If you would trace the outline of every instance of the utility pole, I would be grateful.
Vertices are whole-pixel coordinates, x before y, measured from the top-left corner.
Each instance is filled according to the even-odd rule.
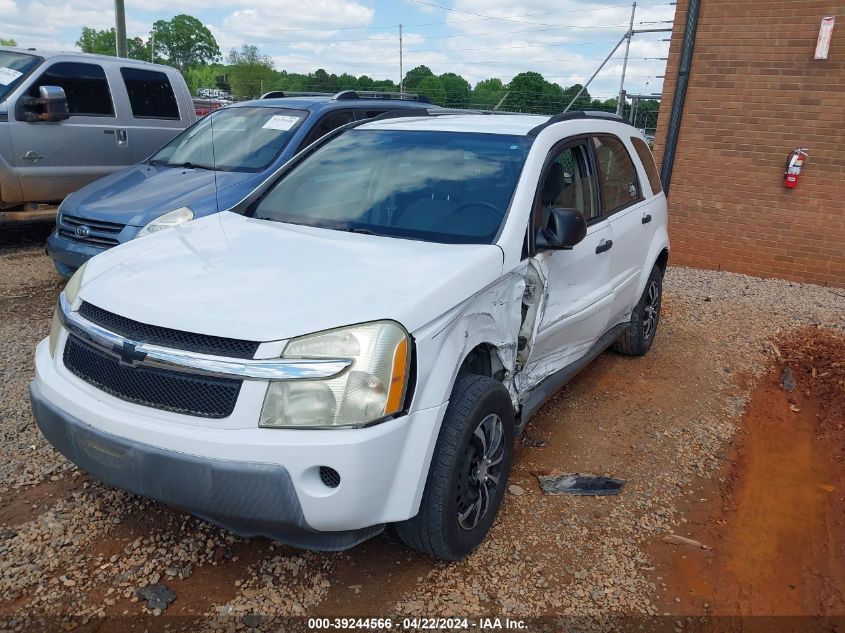
[[[153,29],[151,33],[150,54],[150,63],[154,63],[155,38],[155,30]]]
[[[124,0],[115,0],[115,12],[116,28],[115,32],[116,42],[116,53],[117,57],[125,58],[128,56],[127,51],[127,44],[126,33]]]
[[[404,81],[403,58],[403,25],[399,23],[399,52],[400,74],[400,80],[399,84],[400,88],[400,94],[404,93]]]
[[[623,115],[624,111],[624,103],[625,99],[624,86],[626,72],[630,46],[633,33],[633,29],[636,7],[636,2],[633,2],[629,28],[626,37],[626,45],[619,93],[617,105],[617,115]]]

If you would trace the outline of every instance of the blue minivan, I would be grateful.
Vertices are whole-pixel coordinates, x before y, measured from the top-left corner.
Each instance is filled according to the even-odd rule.
[[[332,130],[350,122],[374,117],[397,109],[431,107],[425,98],[407,94],[358,92],[349,90],[334,95],[269,93],[261,99],[234,104],[212,112],[179,134],[144,162],[122,170],[89,184],[65,198],[58,210],[56,228],[47,240],[46,250],[60,275],[68,277],[87,260],[104,250],[135,238],[232,207],[299,151]]]

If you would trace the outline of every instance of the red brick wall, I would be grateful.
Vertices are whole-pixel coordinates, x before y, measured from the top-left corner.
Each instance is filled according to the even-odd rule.
[[[669,194],[672,263],[845,287],[845,3],[841,0],[702,0],[691,72]],[[676,81],[688,0],[678,0],[655,145],[656,159],[661,163]],[[809,154],[796,189],[785,189],[782,176],[786,157],[796,147],[808,147]],[[837,16],[828,60],[812,59],[822,16]]]

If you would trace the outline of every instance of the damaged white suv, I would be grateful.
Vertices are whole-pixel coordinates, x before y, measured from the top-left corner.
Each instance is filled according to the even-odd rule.
[[[184,509],[243,535],[264,535],[302,548],[343,550],[379,533],[389,523],[407,545],[447,560],[463,558],[482,541],[495,519],[507,485],[514,440],[536,409],[579,369],[609,346],[625,354],[642,355],[651,347],[658,324],[662,278],[668,259],[667,206],[653,160],[642,134],[619,119],[597,113],[572,113],[551,118],[525,115],[440,114],[422,112],[345,126],[311,146],[230,212],[210,216],[133,241],[95,257],[75,274],[62,294],[49,338],[39,343],[31,395],[35,418],[45,437],[74,463],[107,483]]]

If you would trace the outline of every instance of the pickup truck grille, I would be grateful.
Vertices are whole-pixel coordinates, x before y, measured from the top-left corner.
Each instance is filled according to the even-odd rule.
[[[63,213],[60,214],[58,230],[60,236],[81,243],[109,248],[120,243],[116,236],[125,228],[124,224],[87,219],[69,215]],[[81,235],[78,231],[79,227],[85,227]]]
[[[241,380],[191,375],[181,372],[151,367],[124,365],[115,357],[92,346],[74,335],[69,335],[64,349],[63,362],[67,369],[82,380],[113,396],[129,402],[158,409],[194,416],[218,419],[228,417],[234,409],[242,384]]]
[[[107,311],[84,301],[79,309],[80,315],[88,320],[128,339],[199,353],[246,359],[253,359],[260,343],[251,341],[192,333],[141,323]]]

